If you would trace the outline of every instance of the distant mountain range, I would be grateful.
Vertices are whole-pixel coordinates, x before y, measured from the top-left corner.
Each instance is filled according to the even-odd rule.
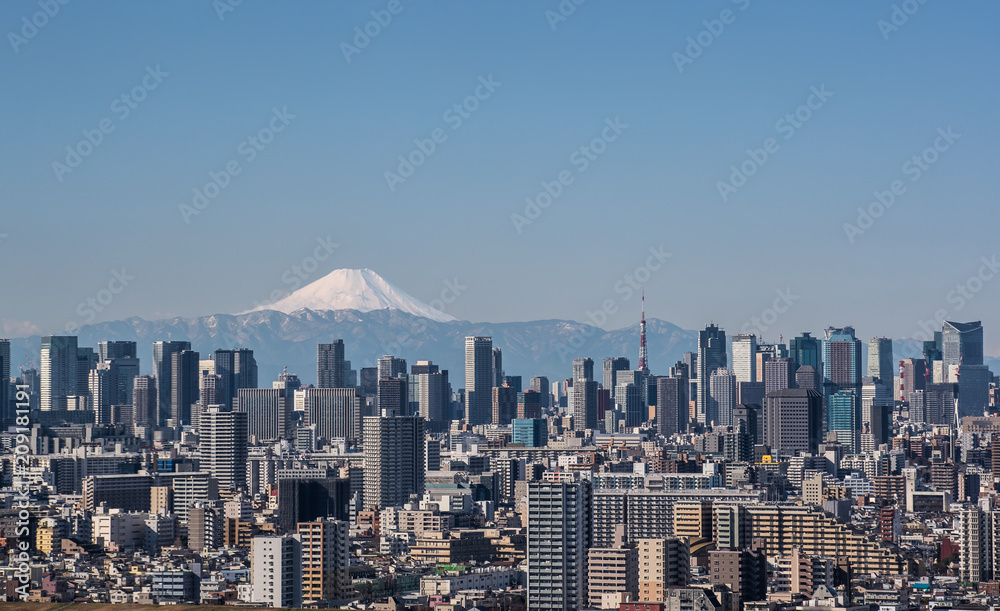
[[[493,336],[494,346],[502,348],[505,373],[522,376],[525,387],[530,376],[545,375],[553,382],[570,376],[573,357],[592,356],[597,374],[604,356],[627,356],[635,368],[638,364],[639,324],[609,331],[576,321],[556,320],[504,323],[479,323],[459,321],[407,295],[370,270],[338,270],[276,302],[270,308],[243,313],[149,321],[139,318],[85,325],[77,332],[82,346],[96,346],[100,340],[137,340],[143,372],[152,372],[152,343],[159,340],[189,340],[205,359],[217,348],[247,347],[255,350],[261,387],[276,379],[285,366],[308,384],[316,381],[316,344],[344,338],[346,357],[355,369],[374,366],[380,356],[390,354],[407,359],[410,366],[418,360],[430,360],[449,370],[454,389],[464,386],[464,337],[472,335]],[[656,374],[667,374],[670,366],[682,358],[683,352],[696,351],[697,333],[656,318],[646,320],[650,370]],[[26,338],[12,339],[11,354],[13,363],[38,363],[40,336]],[[895,359],[921,357],[920,341],[909,339],[893,341]],[[993,371],[1000,371],[1000,359],[986,359]],[[326,302],[334,307],[319,307]]]

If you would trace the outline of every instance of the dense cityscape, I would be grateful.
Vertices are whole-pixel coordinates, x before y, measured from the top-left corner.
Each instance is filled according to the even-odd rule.
[[[204,0],[200,2],[0,0],[3,136],[0,161],[0,611],[153,611],[157,608],[403,611],[1000,611],[1000,280],[996,232],[1000,127],[997,109],[1000,2],[903,0],[852,2],[509,0],[492,2]]]
[[[673,364],[649,363],[643,314],[636,367],[627,357],[576,357],[562,381],[503,369],[503,347],[484,335],[464,338],[465,378],[426,361],[386,355],[367,366],[351,362],[343,338],[317,344],[314,382],[284,370],[268,385],[250,348],[223,348],[201,355],[189,341],[155,341],[151,373],[143,373],[135,341],[103,341],[89,348],[70,335],[42,337],[38,366],[11,368],[10,340],[0,340],[1,404],[6,406],[0,522],[10,563],[3,570],[7,600],[393,609],[580,609],[741,611],[807,608],[904,610],[936,604],[988,609],[1000,598],[1000,511],[993,474],[1000,463],[990,438],[1000,430],[998,378],[984,365],[982,323],[948,321],[923,344],[923,358],[895,359],[890,338],[859,339],[851,326],[772,343],[711,324],[698,333],[698,348]]]

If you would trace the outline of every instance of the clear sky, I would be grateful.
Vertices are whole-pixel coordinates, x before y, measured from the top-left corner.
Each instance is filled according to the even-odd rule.
[[[608,305],[608,329],[635,322],[640,304],[626,277],[646,291],[647,314],[693,329],[715,320],[731,333],[760,316],[765,338],[853,323],[861,336],[911,337],[937,313],[951,319],[985,321],[988,353],[1000,354],[996,272],[982,262],[997,256],[998,130],[998,3],[977,1],[880,2],[690,2],[573,0],[558,0],[486,2],[241,2],[53,2],[47,17],[38,1],[14,0],[0,4],[3,135],[0,163],[3,215],[0,224],[0,315],[7,335],[60,331],[71,322],[240,312],[289,289],[296,265],[310,281],[336,268],[371,268],[419,299],[433,301],[455,278],[462,287],[447,312],[459,318],[495,322],[549,318],[604,320],[589,313]],[[858,223],[858,208],[875,202],[874,191],[892,192],[899,191],[883,215]],[[545,181],[556,196],[544,208],[526,209],[526,198],[539,199]],[[398,158],[412,155],[420,164],[410,175]],[[779,290],[790,292],[771,316]],[[752,170],[744,182],[730,167]]]

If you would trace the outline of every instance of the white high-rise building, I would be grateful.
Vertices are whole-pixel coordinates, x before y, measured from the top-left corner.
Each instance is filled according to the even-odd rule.
[[[989,506],[989,499],[982,499],[979,506],[973,506],[962,509],[959,514],[960,580],[970,582],[983,582],[995,580],[1000,574],[1000,511]]]
[[[42,342],[40,364],[40,409],[44,411],[67,409],[67,397],[77,395],[78,386],[77,373],[78,344],[76,336],[44,336]]]
[[[713,423],[718,426],[731,426],[733,410],[736,405],[736,376],[726,368],[720,368],[713,371],[708,381],[709,391],[708,403],[706,413],[708,423]]]
[[[218,481],[220,490],[236,491],[246,485],[246,467],[248,456],[248,413],[236,411],[227,406],[215,405],[207,407],[201,414],[199,423],[200,441],[199,447],[200,455],[200,467]]]
[[[592,487],[588,480],[576,481],[545,481],[528,483],[527,575],[528,591],[527,607],[533,611],[569,611],[584,608],[588,602],[587,579],[587,550],[593,546]]]
[[[489,424],[492,419],[493,356],[493,346],[491,337],[482,337],[470,336],[465,338],[465,375],[466,419],[469,424]]]
[[[91,405],[94,412],[96,425],[111,424],[111,407],[112,395],[110,366],[106,363],[99,363],[97,368],[90,370],[88,376],[88,384],[91,400]]]
[[[298,534],[290,536],[274,536],[254,537],[252,541],[251,579],[252,595],[252,603],[264,603],[267,607],[281,608],[302,607],[303,576],[302,571],[303,564],[302,545]]]
[[[732,351],[733,371],[736,377],[736,382],[752,382],[757,380],[756,368],[757,358],[756,359],[757,347],[756,336],[752,334],[736,334],[732,340]]]

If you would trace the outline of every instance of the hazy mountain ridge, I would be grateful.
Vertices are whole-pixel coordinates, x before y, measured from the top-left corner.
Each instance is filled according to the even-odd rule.
[[[595,360],[595,377],[599,377],[604,356],[627,356],[633,368],[638,366],[639,324],[609,331],[578,322],[558,319],[501,323],[458,321],[441,322],[390,309],[362,312],[355,310],[301,310],[288,314],[270,310],[149,321],[138,317],[83,326],[78,332],[81,346],[96,346],[100,340],[137,340],[144,374],[152,370],[152,342],[160,340],[188,340],[205,360],[217,348],[247,347],[253,349],[259,366],[259,384],[266,388],[286,365],[306,383],[316,382],[316,344],[336,338],[344,338],[346,356],[354,369],[373,366],[381,355],[390,354],[407,359],[409,366],[420,360],[430,360],[449,370],[454,389],[464,386],[464,337],[471,335],[488,335],[503,352],[503,365],[507,375],[521,375],[526,386],[530,376],[545,375],[553,382],[571,376],[571,358],[588,355]],[[658,319],[647,320],[650,371],[664,376],[684,352],[697,350],[697,333]],[[28,360],[38,366],[40,336],[11,340],[12,375],[16,375],[17,365]],[[917,339],[894,340],[894,359],[919,358],[921,346]],[[986,358],[993,371],[1000,371],[1000,359]]]

